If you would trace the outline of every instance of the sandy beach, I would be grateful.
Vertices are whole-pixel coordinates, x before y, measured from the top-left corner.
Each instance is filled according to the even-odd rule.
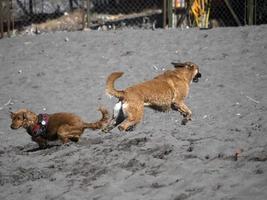
[[[0,200],[26,199],[31,200],[71,200],[75,199],[110,200],[210,200],[263,200],[267,198],[267,33],[267,25],[230,28],[218,28],[207,30],[190,29],[148,30],[133,30],[129,29],[117,31],[58,32],[33,36],[20,36],[13,38],[0,39]],[[37,113],[73,112],[89,122],[95,121],[101,116],[97,110],[99,106],[106,106],[111,113],[117,99],[108,97],[105,93],[105,84],[107,76],[114,71],[123,71],[124,75],[116,82],[116,88],[122,89],[139,82],[150,79],[168,69],[172,69],[172,61],[192,61],[199,65],[202,77],[198,83],[192,83],[186,103],[193,112],[192,120],[185,126],[181,125],[182,116],[176,111],[161,112],[146,108],[143,121],[131,132],[121,132],[116,128],[106,134],[99,131],[86,130],[79,142],[62,145],[58,142],[52,142],[50,148],[36,151],[30,151],[38,146],[23,129],[11,130],[9,112],[22,108],[27,108]]]

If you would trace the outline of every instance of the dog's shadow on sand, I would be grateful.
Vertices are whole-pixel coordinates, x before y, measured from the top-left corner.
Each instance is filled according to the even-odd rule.
[[[61,146],[63,145],[57,144],[50,144],[52,145],[48,145],[45,147],[40,147],[32,148],[24,151],[28,153],[32,152],[36,152],[44,150],[46,150],[56,147],[56,148]]]
[[[78,142],[74,141],[65,144],[57,143],[48,144],[44,147],[34,147],[36,148],[29,147],[25,147],[23,148],[24,152],[28,153],[35,152],[49,151],[53,150],[57,150],[61,148],[67,147],[72,145],[85,146],[98,144],[102,144],[103,142],[102,138],[100,137],[96,137],[98,138],[88,139],[84,138]]]

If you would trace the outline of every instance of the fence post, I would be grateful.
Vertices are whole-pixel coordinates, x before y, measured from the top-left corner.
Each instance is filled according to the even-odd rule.
[[[4,36],[4,31],[3,28],[4,30],[3,23],[4,23],[3,16],[3,8],[2,1],[0,1],[0,35],[1,33],[0,38],[3,38]]]
[[[167,13],[166,4],[166,0],[163,0],[163,27],[165,30],[166,26],[167,17],[166,14],[167,14],[166,11]]]
[[[172,10],[173,0],[168,0],[168,26],[169,28],[173,26],[173,14]]]
[[[247,10],[248,20],[248,25],[253,25],[254,23],[254,0],[247,0],[247,6],[248,12]]]
[[[91,27],[90,26],[90,12],[91,0],[87,0],[87,28]]]
[[[9,38],[11,36],[10,31],[10,23],[11,25],[10,19],[11,15],[10,12],[11,14],[10,9],[10,1],[7,1],[7,7],[6,11],[7,11],[6,15],[7,19],[6,18],[7,22],[7,32]]]
[[[85,28],[85,0],[83,0],[82,3],[81,7],[81,11],[82,13],[81,12],[82,22],[82,30],[86,29]]]

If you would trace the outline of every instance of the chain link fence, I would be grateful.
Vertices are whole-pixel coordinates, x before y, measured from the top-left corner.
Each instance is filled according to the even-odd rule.
[[[238,26],[258,24],[263,24],[267,23],[267,0],[0,0],[0,38],[6,34],[10,35],[18,33],[27,33],[31,34],[44,32],[57,31],[72,31],[81,30],[86,28],[102,30],[117,29],[121,29],[126,27],[150,29],[172,27],[191,27],[210,28],[220,26]]]
[[[211,17],[210,15],[211,20],[217,20],[218,26],[236,26],[251,25],[255,25],[266,24],[267,22],[267,1],[265,0],[216,0],[218,1],[215,0],[211,1]]]

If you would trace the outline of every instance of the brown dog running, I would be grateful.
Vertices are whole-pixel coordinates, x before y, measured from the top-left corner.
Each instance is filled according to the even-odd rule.
[[[64,144],[70,141],[78,142],[79,139],[84,130],[88,128],[93,130],[102,128],[107,125],[109,119],[109,115],[108,111],[104,108],[99,108],[99,110],[102,114],[102,118],[98,121],[93,123],[87,123],[83,121],[80,117],[74,114],[70,113],[60,112],[62,113],[46,114],[41,114],[37,115],[29,110],[27,109],[20,109],[13,113],[14,112],[9,113],[12,120],[11,126],[10,124],[11,129],[17,129],[22,127],[26,129],[27,133],[32,136],[32,140],[39,144],[39,148],[43,148],[47,147],[47,141],[51,141],[53,140],[60,139],[62,142]]]
[[[199,67],[195,64],[191,62],[186,62],[184,63],[172,63],[176,69],[172,70],[168,70],[153,79],[127,88],[127,89],[121,91],[114,89],[114,84],[115,80],[122,76],[124,72],[115,72],[109,75],[106,84],[106,92],[110,95],[118,98],[119,102],[115,105],[114,109],[113,118],[108,126],[103,130],[108,131],[120,123],[119,128],[120,131],[124,131],[131,130],[131,128],[141,121],[144,111],[144,106],[148,106],[162,110],[173,108],[179,111],[183,116],[182,124],[184,125],[191,119],[192,113],[189,108],[185,105],[184,100],[189,94],[189,87],[191,82],[197,82],[201,75],[199,71]],[[121,121],[121,115],[123,119]]]

